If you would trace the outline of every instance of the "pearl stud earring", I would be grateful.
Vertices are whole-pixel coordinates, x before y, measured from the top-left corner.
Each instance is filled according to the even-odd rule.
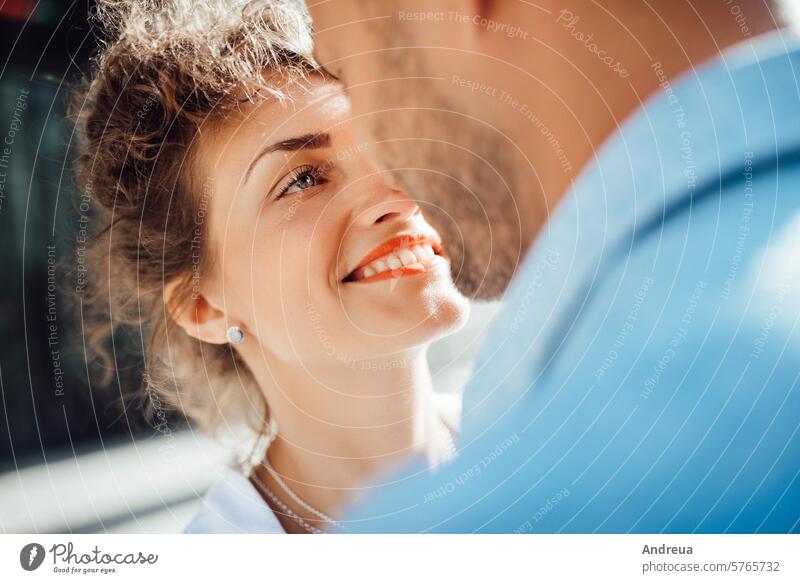
[[[244,340],[245,335],[241,328],[237,326],[230,326],[227,331],[227,338],[229,342],[236,345],[241,344]]]

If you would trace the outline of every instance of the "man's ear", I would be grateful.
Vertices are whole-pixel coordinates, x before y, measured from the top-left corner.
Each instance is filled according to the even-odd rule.
[[[485,23],[490,22],[499,24],[509,22],[513,17],[513,10],[509,12],[510,5],[515,5],[519,2],[505,2],[497,0],[461,0],[459,11],[468,18],[469,25],[460,27],[472,42],[477,44],[503,42],[507,39]]]
[[[470,0],[473,15],[476,15],[484,17],[492,17],[495,9],[495,1],[491,0]]]
[[[214,344],[224,344],[228,342],[227,335],[228,321],[224,312],[211,305],[203,294],[193,293],[187,297],[181,294],[181,280],[177,279],[164,286],[163,297],[167,313],[187,334],[199,340]]]
[[[462,9],[466,12],[469,17],[493,18],[498,10],[497,0],[462,0]]]

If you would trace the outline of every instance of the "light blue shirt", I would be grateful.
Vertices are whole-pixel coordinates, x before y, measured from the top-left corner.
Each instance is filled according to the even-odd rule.
[[[784,30],[740,45],[678,79],[664,79],[657,64],[650,70],[662,87],[607,140],[543,228],[507,294],[479,356],[465,397],[460,459],[431,475],[419,463],[381,481],[390,484],[351,515],[351,529],[369,532],[800,532],[800,73],[800,42]]]

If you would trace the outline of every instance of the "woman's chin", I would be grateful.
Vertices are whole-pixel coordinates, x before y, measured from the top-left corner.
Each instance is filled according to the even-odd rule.
[[[429,285],[424,287],[423,292],[410,293],[411,290],[401,290],[397,288],[388,294],[369,300],[362,300],[357,307],[349,311],[348,320],[361,332],[369,335],[382,344],[386,341],[393,343],[400,349],[430,342],[461,329],[469,316],[469,301],[458,293],[452,285]]]
[[[469,300],[458,292],[448,294],[448,296],[439,298],[435,303],[436,307],[435,313],[431,314],[431,318],[436,324],[436,336],[430,340],[454,333],[461,329],[466,323],[468,319],[470,311]]]

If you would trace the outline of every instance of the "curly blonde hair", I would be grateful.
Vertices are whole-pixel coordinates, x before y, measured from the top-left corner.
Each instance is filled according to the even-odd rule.
[[[79,139],[76,173],[78,186],[92,202],[92,238],[86,253],[87,282],[82,300],[89,343],[106,370],[102,380],[111,381],[115,375],[115,363],[109,350],[109,340],[120,325],[139,329],[144,341],[144,391],[136,389],[147,412],[163,416],[162,405],[178,410],[204,430],[213,433],[229,418],[243,421],[258,433],[267,428],[268,410],[264,398],[246,366],[229,345],[213,345],[193,339],[174,323],[162,299],[165,284],[180,280],[178,305],[190,296],[192,280],[214,264],[202,219],[205,208],[203,189],[192,162],[197,135],[244,102],[286,98],[286,89],[318,69],[313,59],[310,21],[302,1],[184,0],[100,0],[93,20],[102,27],[104,36],[90,76],[77,90],[70,109]]]

